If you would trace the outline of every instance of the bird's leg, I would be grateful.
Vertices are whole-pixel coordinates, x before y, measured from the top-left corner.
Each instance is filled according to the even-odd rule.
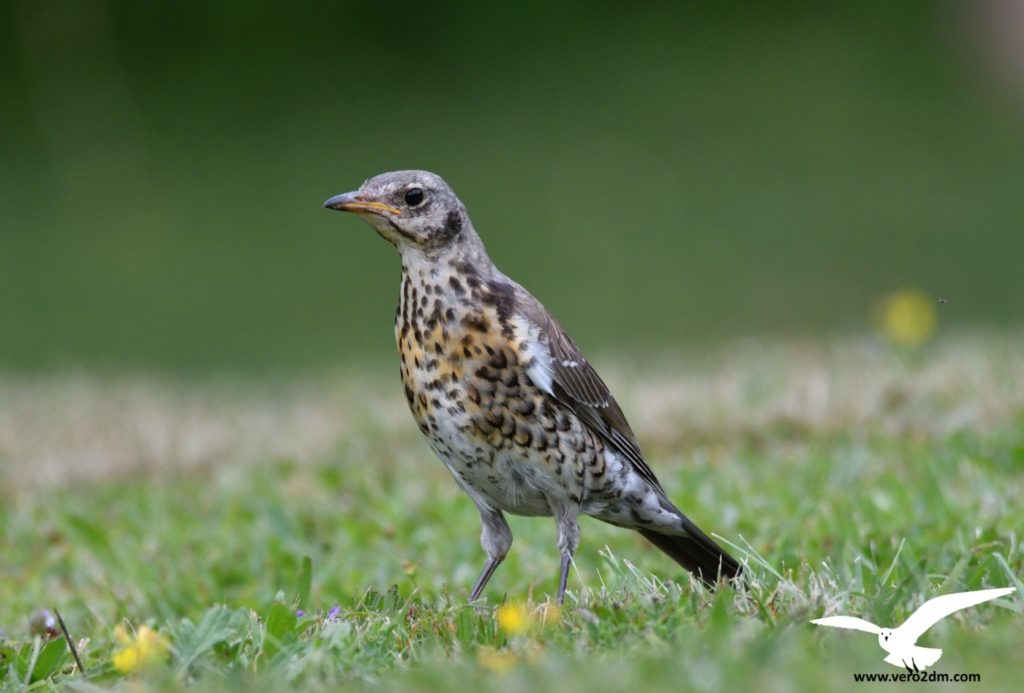
[[[488,560],[475,583],[470,596],[470,602],[478,599],[489,580],[507,554],[513,539],[511,531],[501,511],[478,505],[482,523],[481,544],[488,556]]]
[[[913,671],[910,666],[908,666],[905,660],[901,658],[901,663],[902,661],[903,665],[908,672],[909,673],[913,673]]]
[[[477,600],[492,575],[502,560],[502,558],[497,558],[489,557],[483,569],[475,583],[469,598],[471,602]]]
[[[561,567],[557,600],[558,605],[563,604],[566,590],[569,570],[572,560],[572,556],[579,544],[579,528],[577,520],[578,506],[560,508],[556,515],[558,526],[558,545],[561,555]]]
[[[562,606],[566,590],[569,571],[572,556],[568,553],[563,553],[562,555],[560,577],[557,598],[557,603]]]

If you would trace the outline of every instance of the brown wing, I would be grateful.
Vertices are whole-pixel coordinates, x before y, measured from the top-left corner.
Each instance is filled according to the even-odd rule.
[[[522,304],[527,317],[540,328],[542,337],[546,339],[552,358],[553,396],[576,415],[581,421],[600,436],[632,464],[637,473],[664,497],[664,493],[655,475],[643,458],[635,437],[622,411],[604,382],[583,355],[579,348],[553,316],[532,296]]]
[[[570,409],[586,426],[599,435],[630,464],[639,476],[645,480],[658,495],[663,508],[678,515],[686,536],[664,534],[652,529],[637,528],[643,536],[711,587],[719,577],[734,578],[743,571],[738,562],[723,550],[669,500],[653,472],[644,460],[634,435],[621,410],[606,385],[559,323],[531,296],[522,289],[520,305],[531,322],[538,326],[551,354],[552,395],[559,402]]]

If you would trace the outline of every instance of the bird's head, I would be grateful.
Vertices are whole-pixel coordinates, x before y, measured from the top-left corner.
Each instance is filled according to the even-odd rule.
[[[426,171],[409,170],[384,173],[366,180],[358,190],[334,196],[323,203],[326,208],[355,213],[370,223],[378,233],[404,253],[408,251],[434,251],[458,245],[473,234],[465,208],[446,183],[440,176]]]
[[[892,637],[892,629],[881,629],[878,634],[878,640],[880,645],[884,648],[888,644]]]

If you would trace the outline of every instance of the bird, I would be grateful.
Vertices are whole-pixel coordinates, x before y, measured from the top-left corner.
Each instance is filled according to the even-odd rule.
[[[357,190],[328,198],[323,207],[356,214],[399,251],[402,265],[399,298],[394,323],[404,393],[416,424],[458,485],[476,504],[482,524],[481,543],[487,558],[468,598],[475,602],[510,549],[513,537],[504,514],[555,518],[560,563],[557,603],[564,602],[570,563],[580,541],[579,516],[586,515],[639,533],[710,587],[740,575],[742,566],[672,503],[643,456],[634,433],[608,387],[563,327],[533,295],[498,269],[488,255],[463,203],[441,177],[428,171],[406,170],[383,173],[366,180]]]
[[[867,632],[878,635],[879,646],[889,654],[883,660],[895,666],[915,671],[923,671],[937,662],[943,653],[941,649],[916,646],[917,641],[925,632],[942,619],[960,610],[1011,594],[1016,588],[994,588],[989,589],[946,594],[926,601],[897,628],[883,628],[861,618],[850,616],[833,616],[811,620],[812,624]]]

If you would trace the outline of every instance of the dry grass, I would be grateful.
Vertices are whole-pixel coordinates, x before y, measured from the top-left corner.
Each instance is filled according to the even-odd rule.
[[[1024,336],[1018,334],[952,335],[915,354],[894,352],[872,340],[819,342],[771,341],[735,344],[711,356],[662,356],[631,364],[613,356],[596,360],[619,398],[645,448],[655,452],[704,446],[756,445],[765,440],[794,443],[834,435],[940,436],[965,427],[980,433],[1013,420],[1024,411]],[[202,467],[223,463],[251,463],[280,458],[307,461],[321,458],[367,431],[407,442],[416,436],[397,384],[391,377],[339,371],[322,378],[302,377],[287,383],[219,380],[185,381],[146,377],[99,377],[82,374],[0,378],[0,479],[8,489]]]

